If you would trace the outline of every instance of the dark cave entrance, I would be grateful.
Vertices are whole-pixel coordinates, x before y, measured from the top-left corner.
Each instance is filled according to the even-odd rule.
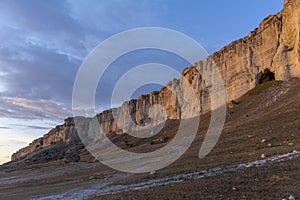
[[[271,72],[267,67],[264,71],[263,73],[262,71],[257,74],[256,79],[256,85],[257,85],[267,82],[275,80],[275,73]]]

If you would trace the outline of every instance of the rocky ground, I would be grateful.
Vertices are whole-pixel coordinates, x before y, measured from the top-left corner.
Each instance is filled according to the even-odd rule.
[[[277,199],[300,198],[300,151],[300,79],[293,79],[287,82],[274,81],[265,83],[255,88],[239,99],[229,105],[225,126],[217,144],[211,153],[203,159],[198,159],[198,153],[210,120],[210,114],[208,113],[202,116],[198,133],[194,142],[187,152],[178,160],[169,166],[152,174],[130,174],[118,172],[91,160],[91,156],[83,149],[79,151],[80,161],[67,163],[63,160],[59,160],[37,163],[9,163],[0,167],[0,199]],[[125,149],[136,152],[154,150],[167,144],[172,138],[178,127],[178,121],[172,120],[167,122],[165,128],[156,136],[150,139],[137,140],[126,136],[111,136],[115,143]]]

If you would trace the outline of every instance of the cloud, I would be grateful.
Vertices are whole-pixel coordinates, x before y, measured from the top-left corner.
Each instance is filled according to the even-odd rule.
[[[49,127],[35,126],[24,126],[30,129],[34,129],[43,130],[48,130],[52,128],[53,127]]]
[[[6,102],[11,104],[14,106],[16,106],[27,109],[32,110],[50,113],[62,114],[66,114],[67,111],[63,110],[61,110],[61,107],[57,104],[51,101],[43,99],[41,99],[38,101],[33,102],[23,98],[17,98],[13,99],[7,99]]]
[[[0,63],[0,70],[5,74],[0,76],[5,89],[2,93],[1,96],[30,98],[35,99],[39,98],[59,100],[65,103],[70,101],[72,89],[73,81],[75,77],[77,69],[80,64],[79,60],[70,60],[67,55],[62,54],[38,47],[25,47],[24,52],[31,55],[31,59],[29,60],[16,59],[12,57],[5,57],[0,55],[0,59],[3,63]]]
[[[61,120],[67,117],[67,116],[71,116],[71,112],[67,109],[63,107],[59,104],[55,102],[48,100],[40,99],[42,100],[32,100],[21,98],[0,98],[0,117],[3,118],[32,119],[49,120],[51,120],[56,121]],[[1,108],[6,108],[4,109]]]
[[[0,129],[12,129],[9,127],[0,127]]]
[[[52,0],[51,4],[37,0],[33,0],[26,2],[22,2],[14,0],[5,0],[1,3],[3,15],[5,15],[7,20],[12,20],[17,18],[20,14],[23,18],[15,22],[20,27],[27,29],[34,30],[40,30],[50,32],[56,32],[65,31],[77,32],[81,31],[77,28],[76,23],[73,18],[68,15],[69,11],[69,7],[67,2],[62,0]],[[47,19],[48,24],[41,23],[41,19]],[[9,12],[13,10],[15,12]]]
[[[73,83],[80,65],[85,56],[100,42],[115,33],[132,28],[154,24],[159,22],[159,18],[156,14],[157,5],[155,5],[143,0],[139,1],[122,0],[106,1],[75,1],[55,0],[50,3],[44,1],[30,0],[25,2],[13,0],[5,0],[0,2],[0,40],[2,41],[0,47],[0,117],[8,117],[22,119],[59,119],[70,116]],[[111,88],[110,78],[105,82],[106,88]],[[114,68],[117,74],[122,71],[122,67]]]
[[[16,127],[20,127],[29,129],[44,130],[48,130],[52,128],[53,127],[45,127],[41,126],[27,125],[12,124],[9,125]]]

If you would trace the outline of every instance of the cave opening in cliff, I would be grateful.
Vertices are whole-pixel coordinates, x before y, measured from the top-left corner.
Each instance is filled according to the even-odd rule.
[[[263,73],[262,70],[256,77],[256,81],[258,85],[263,83],[275,80],[275,73],[271,72],[271,70],[267,68],[266,68]]]

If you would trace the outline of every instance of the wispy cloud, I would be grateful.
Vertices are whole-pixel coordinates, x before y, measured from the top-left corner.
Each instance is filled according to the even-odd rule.
[[[27,125],[14,124],[10,124],[11,126],[16,127],[24,128],[28,129],[43,130],[48,130],[54,127],[47,127],[41,126]]]
[[[39,119],[43,120],[44,119],[58,121],[56,120],[61,120],[68,116],[71,116],[71,112],[66,108],[65,108],[59,104],[59,103],[48,100],[43,99],[37,100],[32,100],[21,98],[0,98],[0,117],[5,118],[31,119]],[[5,108],[6,109],[1,109],[1,108]]]
[[[0,129],[12,129],[9,127],[0,127]]]

